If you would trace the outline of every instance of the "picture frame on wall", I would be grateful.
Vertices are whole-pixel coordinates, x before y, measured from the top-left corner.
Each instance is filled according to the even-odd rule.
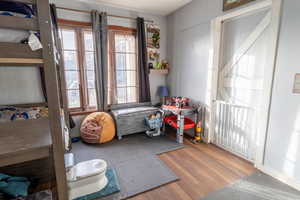
[[[231,9],[236,8],[240,6],[244,5],[251,2],[256,1],[254,0],[223,0],[223,11],[226,11]]]

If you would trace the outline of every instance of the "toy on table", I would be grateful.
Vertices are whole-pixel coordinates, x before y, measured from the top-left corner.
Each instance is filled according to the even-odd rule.
[[[178,108],[181,108],[189,106],[190,100],[189,98],[183,97],[170,97],[165,100],[167,101],[166,105],[170,106],[174,106]]]

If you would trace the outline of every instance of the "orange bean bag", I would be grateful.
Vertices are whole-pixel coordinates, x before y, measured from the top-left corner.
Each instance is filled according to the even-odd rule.
[[[114,120],[113,119],[108,113],[102,112],[96,112],[87,116],[84,120],[81,125],[81,137],[85,142],[94,144],[97,143],[105,143],[110,141],[114,138],[116,133]]]

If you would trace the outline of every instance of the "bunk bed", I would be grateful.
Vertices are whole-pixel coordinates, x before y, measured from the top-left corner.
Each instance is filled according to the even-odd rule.
[[[47,97],[48,115],[37,119],[20,120],[4,122],[0,123],[0,167],[10,166],[20,164],[25,162],[34,161],[47,158],[53,161],[53,166],[56,178],[56,188],[58,199],[63,200],[68,200],[64,158],[65,147],[64,144],[64,120],[61,102],[61,92],[59,86],[59,73],[57,70],[60,63],[55,53],[55,40],[53,37],[53,25],[51,21],[50,9],[48,0],[10,0],[6,2],[16,2],[17,4],[36,8],[37,15],[32,17],[24,17],[13,14],[0,14],[0,30],[12,30],[12,33],[20,32],[37,31],[40,36],[40,40],[43,46],[42,50],[32,51],[28,45],[15,40],[7,41],[0,41],[0,67],[8,67],[13,66],[22,67],[27,66],[43,68],[45,76],[45,85],[47,93]],[[28,104],[23,107],[37,107],[36,103]]]

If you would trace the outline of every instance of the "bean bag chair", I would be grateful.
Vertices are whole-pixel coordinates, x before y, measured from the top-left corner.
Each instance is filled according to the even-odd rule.
[[[82,138],[84,142],[89,143],[95,144],[96,143],[105,143],[111,141],[115,136],[115,132],[116,132],[115,128],[115,124],[113,119],[108,113],[102,112],[96,112],[87,116],[82,123],[81,128],[81,138]]]

